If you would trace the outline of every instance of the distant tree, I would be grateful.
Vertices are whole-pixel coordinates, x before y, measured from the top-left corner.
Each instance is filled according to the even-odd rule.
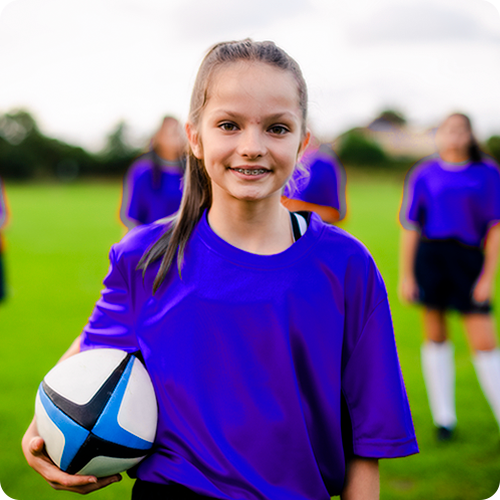
[[[99,155],[102,166],[101,167],[102,172],[109,174],[123,174],[133,160],[141,152],[136,148],[131,146],[128,137],[128,125],[122,119],[107,136],[107,141],[103,149]]]
[[[368,138],[359,130],[354,129],[346,133],[342,139],[338,151],[338,155],[343,163],[364,166],[375,166],[387,161],[387,157],[382,148],[376,143]]]
[[[62,141],[50,138],[41,133],[33,116],[25,110],[18,110],[0,116],[0,175],[20,179],[25,179],[37,176],[50,177],[55,176],[68,180],[75,177],[80,173],[94,173],[101,165],[97,158],[80,147],[67,144]]]
[[[500,161],[500,136],[496,135],[493,135],[495,136],[491,136],[486,142],[486,145],[489,152],[499,163]]]
[[[404,116],[401,112],[395,110],[389,109],[380,113],[379,118],[396,125],[400,125],[401,126],[406,124],[407,122],[406,118]]]
[[[386,110],[381,112],[379,116],[372,121],[368,126],[369,130],[380,131],[389,130],[395,127],[402,127],[407,123],[406,119],[400,112],[392,110]]]

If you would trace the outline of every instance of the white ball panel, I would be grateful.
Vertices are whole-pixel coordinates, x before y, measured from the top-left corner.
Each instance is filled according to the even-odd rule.
[[[140,462],[145,457],[129,458],[124,459],[111,457],[97,456],[88,462],[77,474],[82,475],[93,475],[97,477],[104,477],[122,472],[130,468]]]
[[[153,442],[155,437],[157,424],[157,403],[154,389],[148,373],[142,363],[137,359],[135,359],[128,385],[121,404],[117,419],[120,426],[127,431],[149,442]]]
[[[58,427],[53,422],[49,417],[42,403],[38,394],[37,393],[35,411],[36,415],[36,422],[39,435],[44,439],[47,452],[56,465],[60,466],[65,443],[65,439],[64,435]]]
[[[126,356],[126,352],[115,349],[95,349],[82,352],[65,360],[54,367],[45,377],[45,382],[54,390],[62,396],[78,404],[82,405],[88,403],[104,382]]]

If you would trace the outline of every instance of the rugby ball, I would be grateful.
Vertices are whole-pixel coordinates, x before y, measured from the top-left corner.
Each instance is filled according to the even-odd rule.
[[[125,471],[138,463],[147,455],[153,444],[156,432],[158,414],[154,388],[144,365],[136,355],[115,349],[91,349],[70,357],[55,366],[44,378],[39,387],[36,398],[35,410],[38,432],[45,442],[46,451],[54,463],[62,470],[70,474],[91,475],[102,477]]]

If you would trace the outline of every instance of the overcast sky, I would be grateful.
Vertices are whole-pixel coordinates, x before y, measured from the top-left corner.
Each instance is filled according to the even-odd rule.
[[[173,114],[184,120],[187,115],[190,91],[198,65],[209,46],[218,41],[248,37],[273,40],[299,61],[309,86],[311,126],[320,136],[333,137],[351,127],[366,124],[385,108],[398,108],[416,125],[432,126],[450,111],[462,110],[470,115],[481,140],[500,132],[500,27],[499,0],[129,0],[0,0],[0,67],[0,114],[19,107],[30,110],[46,134],[93,149],[101,147],[105,136],[121,118],[128,123],[135,138],[145,140],[156,127],[164,114]]]

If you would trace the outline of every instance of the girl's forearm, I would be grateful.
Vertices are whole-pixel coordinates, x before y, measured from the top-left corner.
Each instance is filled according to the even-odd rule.
[[[491,227],[488,232],[484,249],[484,260],[482,272],[482,275],[492,280],[494,279],[498,265],[498,259],[500,251],[500,222]]]
[[[404,229],[401,236],[400,253],[400,277],[403,279],[414,276],[414,268],[417,248],[420,237],[418,231]]]
[[[378,460],[374,459],[355,457],[348,465],[346,473],[346,482],[343,490],[340,496],[342,500],[379,500],[380,496],[380,485]]]

